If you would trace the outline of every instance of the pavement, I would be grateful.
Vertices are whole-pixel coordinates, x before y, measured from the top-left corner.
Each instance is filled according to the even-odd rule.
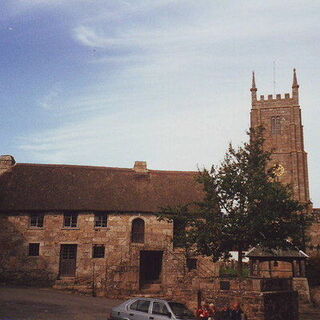
[[[108,319],[110,311],[112,307],[123,302],[119,300],[108,299],[101,297],[95,297],[76,295],[48,288],[14,288],[0,287],[0,320],[88,320],[104,320]]]

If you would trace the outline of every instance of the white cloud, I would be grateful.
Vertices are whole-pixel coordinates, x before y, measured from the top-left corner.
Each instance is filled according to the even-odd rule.
[[[108,47],[121,44],[121,39],[119,39],[105,38],[96,34],[93,29],[84,26],[80,26],[75,29],[75,37],[83,44],[90,47],[96,47],[101,48]]]
[[[52,109],[56,107],[56,101],[59,96],[60,92],[61,94],[61,89],[60,85],[56,85],[39,101],[39,104],[42,108],[47,109]]]

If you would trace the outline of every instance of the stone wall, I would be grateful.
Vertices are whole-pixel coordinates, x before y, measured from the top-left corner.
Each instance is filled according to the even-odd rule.
[[[0,222],[3,227],[3,231],[0,235],[0,256],[1,280],[34,285],[47,285],[55,282],[56,287],[69,289],[111,297],[127,297],[141,292],[139,274],[140,253],[142,250],[163,251],[162,271],[160,277],[160,294],[172,299],[184,302],[193,309],[197,307],[199,296],[204,300],[211,301],[220,306],[237,301],[241,302],[249,320],[253,319],[260,320],[275,319],[270,315],[274,313],[273,306],[279,306],[279,312],[291,316],[286,318],[281,317],[276,319],[296,319],[295,306],[297,295],[291,289],[291,282],[286,279],[259,279],[233,280],[226,278],[218,278],[219,266],[212,263],[209,258],[197,257],[197,269],[189,270],[186,265],[186,255],[182,249],[173,248],[172,241],[172,224],[163,221],[159,222],[153,214],[109,214],[107,228],[94,228],[94,214],[89,212],[82,212],[78,217],[78,228],[67,229],[63,227],[63,213],[46,213],[43,228],[29,228],[29,213],[20,213],[0,216]],[[77,244],[77,261],[75,278],[70,279],[59,279],[60,244]],[[145,222],[145,243],[131,243],[131,222],[138,217],[142,218]],[[92,244],[105,244],[105,258],[92,258]],[[40,255],[33,257],[28,256],[28,243],[40,243]]]
[[[299,296],[299,300],[302,302],[309,303],[311,302],[310,291],[308,280],[308,279],[304,277],[300,277],[300,278],[295,277],[294,279],[293,277],[293,289],[298,292]]]
[[[109,213],[107,227],[94,228],[94,212],[81,212],[78,216],[78,223],[76,228],[63,228],[63,212],[49,212],[45,214],[43,228],[30,227],[30,214],[22,212],[14,214],[0,214],[0,222],[3,227],[3,231],[0,235],[0,263],[2,281],[36,285],[49,285],[55,282],[56,288],[67,288],[88,293],[93,290],[95,294],[113,297],[123,297],[140,291],[139,273],[140,251],[145,250],[151,250],[163,251],[162,271],[160,280],[162,288],[173,286],[186,279],[191,279],[198,275],[198,271],[188,271],[186,267],[186,257],[182,249],[173,249],[172,240],[172,224],[164,221],[158,221],[155,215],[150,214],[124,213]],[[77,244],[76,273],[74,279],[59,279],[59,268],[61,244]],[[138,217],[142,218],[145,223],[145,243],[131,243],[131,225],[133,220]],[[207,259],[198,257],[197,270],[204,276],[218,275],[218,267]],[[93,244],[105,244],[105,258],[92,258]],[[28,243],[40,243],[40,255],[33,257],[28,256]]]
[[[201,280],[196,283],[195,281],[192,286],[183,290],[181,286],[177,289],[175,299],[186,303],[191,309],[195,310],[198,298],[208,303],[213,303],[219,308],[232,305],[236,302],[240,302],[248,320],[298,320],[298,293],[292,290],[292,281],[289,279],[255,279],[251,278],[241,279],[215,278],[213,279]]]
[[[84,212],[78,215],[78,226],[74,228],[63,228],[63,213],[50,212],[45,215],[43,228],[29,227],[29,214],[21,213],[6,215],[1,213],[0,222],[3,227],[0,237],[1,249],[1,271],[10,273],[16,280],[28,281],[33,270],[40,281],[45,271],[51,280],[57,279],[59,271],[60,244],[77,244],[77,259],[76,278],[91,280],[95,275],[97,288],[101,286],[101,279],[106,277],[107,273],[116,267],[125,264],[131,266],[137,266],[139,262],[136,251],[130,244],[131,220],[142,215],[136,214],[108,214],[108,226],[104,228],[94,228],[94,213]],[[172,226],[165,222],[159,222],[154,215],[143,215],[146,228],[146,242],[149,234],[154,234],[154,239],[157,243],[157,248],[163,247],[168,235],[172,234]],[[92,244],[105,244],[105,259],[92,259]],[[28,243],[40,243],[40,255],[35,257],[28,257]],[[40,275],[37,270],[44,270]]]
[[[292,266],[291,262],[283,261],[263,261],[259,263],[259,275],[262,277],[267,277],[265,278],[272,277],[289,278],[293,276],[292,270]]]
[[[310,255],[315,256],[320,254],[320,209],[316,208],[314,208],[312,218],[313,218],[313,222],[309,228],[308,233],[308,235],[310,239],[307,253]]]

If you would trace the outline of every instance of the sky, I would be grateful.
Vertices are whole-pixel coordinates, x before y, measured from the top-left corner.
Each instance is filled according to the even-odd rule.
[[[229,142],[237,146],[246,140],[246,131],[249,127],[251,72],[255,70],[258,95],[291,92],[292,68],[296,67],[300,90],[300,100],[304,126],[305,148],[308,153],[311,196],[314,206],[320,206],[320,160],[318,118],[319,113],[320,47],[319,31],[320,1],[300,0],[115,0],[1,0],[0,23],[0,154],[12,154],[19,163],[57,163],[131,168],[136,160],[147,161],[149,169],[178,170],[195,170],[217,164],[222,160]]]

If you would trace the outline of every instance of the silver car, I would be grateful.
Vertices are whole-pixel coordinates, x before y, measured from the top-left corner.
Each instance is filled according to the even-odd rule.
[[[191,311],[183,304],[178,302],[170,301],[152,298],[135,298],[128,300],[116,307],[112,308],[110,316],[110,320],[170,320],[168,319],[177,320],[194,320],[195,317]]]

